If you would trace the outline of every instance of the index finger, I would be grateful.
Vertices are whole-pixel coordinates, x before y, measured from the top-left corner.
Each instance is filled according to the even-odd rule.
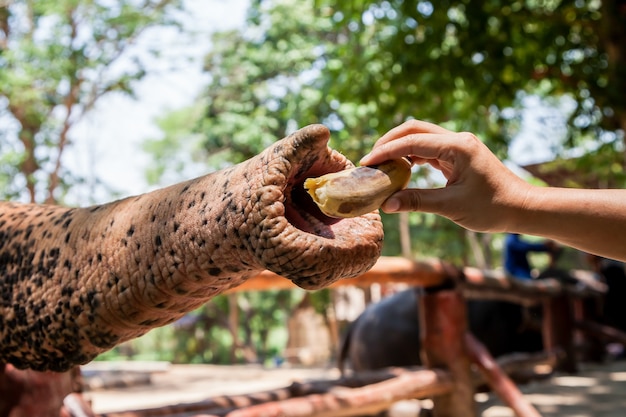
[[[360,160],[361,165],[371,165],[393,159],[404,157],[415,157],[422,160],[443,159],[442,155],[446,149],[452,148],[455,144],[454,139],[448,134],[419,133],[406,135],[394,140],[389,141],[373,148],[371,152]]]
[[[373,147],[373,149],[396,139],[406,136],[420,133],[443,134],[454,133],[438,125],[420,120],[409,120],[385,133],[382,137],[377,140]]]

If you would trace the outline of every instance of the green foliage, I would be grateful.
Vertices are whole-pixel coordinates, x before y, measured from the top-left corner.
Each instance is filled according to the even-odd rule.
[[[616,34],[603,25],[620,23],[609,17],[613,2],[521,2],[463,0],[439,2],[394,0],[337,2],[330,1],[281,0],[251,3],[246,29],[215,34],[212,38],[213,51],[206,58],[206,69],[213,80],[197,102],[206,106],[205,116],[192,125],[191,140],[198,140],[200,134],[208,154],[219,152],[222,158],[237,162],[255,155],[274,140],[297,127],[314,122],[323,122],[333,130],[331,145],[354,161],[361,157],[382,133],[410,117],[416,117],[444,124],[455,130],[470,130],[478,133],[499,156],[505,157],[509,141],[519,129],[519,101],[528,94],[536,94],[549,98],[567,94],[577,101],[572,115],[568,147],[574,147],[588,141],[590,132],[597,138],[603,131],[626,126],[623,94],[615,94],[626,78],[615,69],[620,55],[607,53]],[[615,143],[621,136],[613,133],[607,141]]]
[[[247,31],[239,32],[233,31],[215,34],[212,39],[213,50],[206,58],[205,68],[212,79],[203,98],[206,104],[206,114],[199,128],[205,136],[204,146],[210,151],[225,150],[232,161],[237,162],[252,157],[288,132],[290,123],[298,125],[316,122],[309,110],[320,102],[321,97],[318,91],[307,87],[307,79],[313,76],[316,71],[315,64],[319,55],[318,47],[321,22],[313,12],[311,5],[300,3],[297,20],[293,18],[295,2],[290,1],[279,1],[266,8],[263,3],[250,9]],[[331,27],[326,23],[327,30]]]
[[[204,105],[200,101],[187,108],[175,111],[161,117],[156,121],[164,135],[158,139],[149,139],[143,142],[143,149],[153,157],[153,162],[146,171],[146,179],[149,184],[155,184],[166,182],[167,177],[173,175],[179,178],[185,176],[185,171],[195,164],[200,162],[204,166],[207,159],[213,158],[217,169],[224,168],[229,162],[227,158],[220,158],[219,154],[208,155],[203,145],[204,136],[198,132],[197,126],[204,116]]]
[[[19,175],[19,167],[22,161],[23,154],[20,150],[15,148],[12,143],[3,140],[4,138],[0,136],[0,190],[2,190],[2,197],[8,199],[17,198],[20,194],[21,189],[23,189],[23,184],[20,184],[13,180]]]
[[[256,155],[275,141],[301,126],[322,121],[333,128],[332,116],[327,121],[326,116],[332,114],[332,104],[322,94],[319,84],[325,51],[333,45],[334,39],[327,16],[320,16],[309,2],[282,0],[283,1],[253,3],[249,11],[247,25],[243,31],[216,32],[211,39],[212,50],[205,59],[205,68],[212,78],[205,91],[189,111],[195,113],[199,105],[204,108],[203,116],[192,123],[168,124],[163,138],[156,141],[173,151],[177,147],[197,147],[198,140],[206,151],[202,156],[208,159],[209,165],[217,169],[223,167],[224,161],[236,163]],[[333,135],[332,145],[354,160],[364,154],[366,148],[359,135],[340,138]],[[363,109],[358,106],[346,106],[345,114],[355,116],[355,120],[363,114]],[[351,152],[354,147],[359,152]]]
[[[468,249],[464,236],[464,231],[451,221],[444,219],[432,214],[422,213],[409,213],[409,233],[411,237],[411,244],[412,252],[421,256],[439,258],[460,265],[467,263]],[[385,239],[383,249],[383,256],[398,256],[401,252],[399,232],[399,215],[381,213],[385,229]]]
[[[129,54],[127,50],[147,28],[157,25],[174,25],[168,13],[177,2],[173,0],[148,0],[140,3],[130,0],[102,1],[51,0],[31,1],[11,1],[0,6],[0,117],[4,125],[13,127],[0,133],[9,145],[0,147],[0,160],[12,164],[19,169],[8,172],[0,171],[0,184],[7,184],[7,193],[3,197],[15,197],[20,189],[28,192],[20,197],[53,202],[62,194],[65,179],[71,180],[60,163],[65,147],[71,145],[70,130],[83,115],[90,110],[101,97],[112,92],[132,95],[134,82],[143,78],[148,71],[140,56]],[[20,154],[19,161],[15,161],[15,153]]]
[[[539,165],[536,169],[539,177],[549,179],[550,184],[574,188],[622,188],[626,182],[626,173],[624,169],[624,157],[622,144],[612,141],[607,143],[594,143],[592,150],[575,158],[559,159]]]
[[[610,87],[607,58],[599,37],[602,14],[599,2],[517,2],[463,0],[438,2],[397,0],[376,2],[359,0],[350,2],[315,1],[320,7],[333,8],[334,31],[345,34],[330,60],[325,74],[329,77],[328,90],[338,101],[355,100],[377,103],[376,116],[383,121],[379,129],[384,131],[411,115],[440,122],[451,119],[461,121],[461,128],[478,132],[503,154],[507,138],[501,111],[516,104],[517,94],[521,91],[548,95],[570,93],[580,100],[574,117],[589,116],[588,125],[602,123],[611,127],[611,120],[600,120],[583,105],[583,96],[597,95],[596,103],[612,106],[623,106],[623,97],[613,103],[606,100]],[[354,69],[366,69],[355,74]]]
[[[264,363],[282,352],[287,342],[286,324],[291,312],[304,295],[302,290],[271,291],[249,292],[218,296],[200,308],[171,325],[155,329],[142,337],[131,341],[98,357],[98,360],[130,359],[135,360],[160,360],[178,363],[202,363],[225,364],[255,362]],[[236,323],[230,323],[231,316],[237,318]],[[233,316],[233,308],[238,309]]]

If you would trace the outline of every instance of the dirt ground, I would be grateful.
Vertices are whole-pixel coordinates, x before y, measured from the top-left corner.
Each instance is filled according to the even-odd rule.
[[[278,368],[268,369],[257,366],[169,365],[160,364],[152,369],[150,383],[120,388],[111,388],[92,391],[87,394],[93,402],[94,410],[99,413],[147,408],[197,401],[219,395],[251,393],[288,386],[295,381],[335,378],[339,376],[337,369]],[[533,403],[544,417],[566,416],[571,417],[621,417],[626,415],[626,361],[619,361],[606,364],[581,364],[580,371],[577,375],[555,375],[545,381],[536,381],[520,387],[525,396]],[[480,417],[513,417],[513,413],[491,394],[476,394]],[[394,417],[412,417],[416,415],[415,401],[397,405]]]
[[[558,374],[544,381],[538,381],[520,386],[521,391],[539,411],[543,417],[623,417],[626,413],[626,360],[602,365],[594,364],[581,364],[579,373],[575,375],[566,375]],[[493,395],[488,396],[477,394],[482,417],[515,417],[509,408],[503,407],[501,402]]]
[[[151,374],[150,383],[118,388],[110,388],[88,392],[87,396],[92,400],[92,407],[96,413],[100,413],[148,408],[198,401],[221,395],[228,395],[252,393],[289,386],[294,381],[337,378],[340,374],[336,369],[278,368],[270,369],[252,365],[230,366],[206,365],[171,365],[165,370],[159,369]],[[94,369],[93,363],[85,366],[85,374],[88,375],[90,370]],[[138,365],[139,369],[154,368],[153,364]]]

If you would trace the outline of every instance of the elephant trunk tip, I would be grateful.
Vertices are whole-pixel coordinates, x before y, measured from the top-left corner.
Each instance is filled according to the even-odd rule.
[[[317,289],[322,288],[341,278],[358,276],[370,269],[380,255],[383,236],[382,225],[379,214],[375,211],[357,217],[340,219],[327,216],[322,212],[304,187],[305,179],[352,168],[354,164],[343,155],[327,146],[330,135],[328,128],[322,125],[310,125],[296,132],[287,138],[287,143],[278,146],[279,152],[287,163],[283,172],[286,181],[281,185],[284,210],[284,222],[283,241],[289,241],[282,250],[285,254],[274,262],[267,259],[270,263],[266,268],[290,279],[297,285],[306,289]]]

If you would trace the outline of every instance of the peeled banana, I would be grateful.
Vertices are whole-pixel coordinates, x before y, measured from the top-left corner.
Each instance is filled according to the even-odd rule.
[[[407,186],[411,175],[411,163],[406,159],[402,158],[387,161],[377,165],[357,167],[334,173],[330,173],[316,178],[309,178],[305,180],[304,187],[324,214],[330,217],[341,218],[356,217],[378,209],[389,196]]]

